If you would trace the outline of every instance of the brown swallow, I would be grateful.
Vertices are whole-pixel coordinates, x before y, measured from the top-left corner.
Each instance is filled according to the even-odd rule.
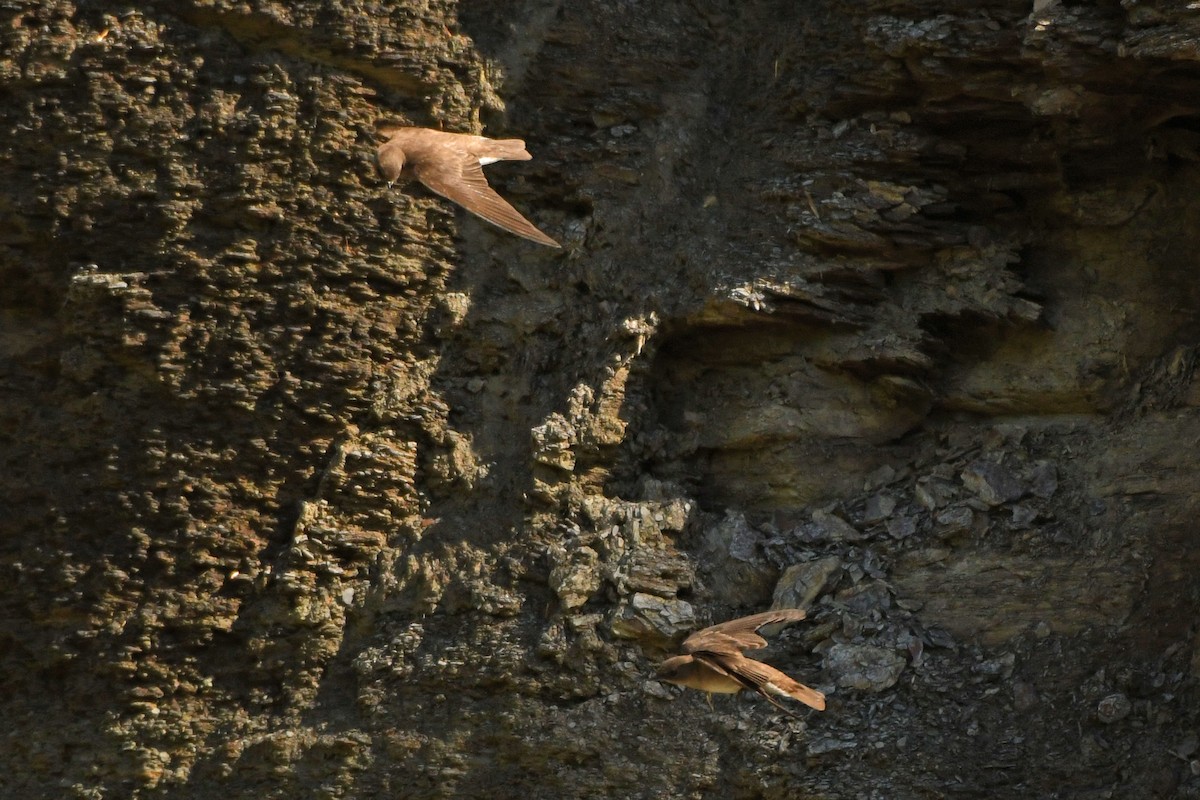
[[[490,187],[481,166],[501,160],[531,160],[531,156],[520,139],[496,139],[415,127],[386,126],[379,130],[390,139],[378,148],[377,157],[382,173],[392,186],[397,180],[415,178],[432,191],[458,204],[492,224],[525,238],[547,246],[560,247],[558,243],[538,229]]]
[[[732,620],[697,631],[688,636],[682,647],[684,654],[667,659],[660,665],[656,677],[660,680],[711,693],[736,693],[744,689],[752,689],[785,712],[793,713],[777,701],[775,697],[791,697],[821,712],[826,708],[825,698],[822,693],[800,683],[771,666],[743,655],[744,650],[764,648],[768,643],[756,632],[767,624],[799,621],[806,617],[805,611],[798,609],[780,609]]]

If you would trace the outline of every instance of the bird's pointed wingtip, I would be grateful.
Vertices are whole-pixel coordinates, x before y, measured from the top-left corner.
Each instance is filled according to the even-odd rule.
[[[556,241],[547,236],[536,236],[520,231],[514,230],[506,226],[499,226],[511,233],[514,233],[529,241],[549,247],[557,249],[562,249],[562,245]]]

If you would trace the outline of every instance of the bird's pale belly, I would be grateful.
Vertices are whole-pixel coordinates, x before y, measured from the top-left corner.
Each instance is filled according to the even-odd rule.
[[[710,670],[706,670],[702,673],[689,675],[685,680],[673,681],[680,685],[711,693],[736,693],[746,688],[743,684],[729,677]]]

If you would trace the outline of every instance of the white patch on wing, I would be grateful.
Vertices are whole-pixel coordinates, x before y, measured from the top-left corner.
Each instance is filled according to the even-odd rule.
[[[482,157],[478,159],[481,166],[486,165],[497,162],[502,159],[490,157]]]

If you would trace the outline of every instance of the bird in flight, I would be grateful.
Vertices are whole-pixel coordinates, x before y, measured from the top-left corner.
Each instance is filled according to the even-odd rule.
[[[538,229],[488,185],[481,166],[502,160],[531,160],[531,156],[520,139],[496,139],[416,127],[382,126],[379,132],[390,138],[377,149],[377,157],[382,172],[391,187],[398,179],[417,179],[430,190],[458,204],[492,224],[537,243],[553,247],[562,246]]]
[[[742,651],[766,647],[767,641],[756,632],[765,625],[803,620],[807,614],[801,609],[780,609],[724,622],[692,633],[682,644],[683,654],[668,659],[661,664],[656,676],[659,680],[711,693],[736,693],[744,689],[753,690],[784,711],[793,713],[777,701],[775,697],[789,697],[820,711],[826,708],[825,698],[822,693],[798,682],[782,672],[762,662],[746,657]]]

